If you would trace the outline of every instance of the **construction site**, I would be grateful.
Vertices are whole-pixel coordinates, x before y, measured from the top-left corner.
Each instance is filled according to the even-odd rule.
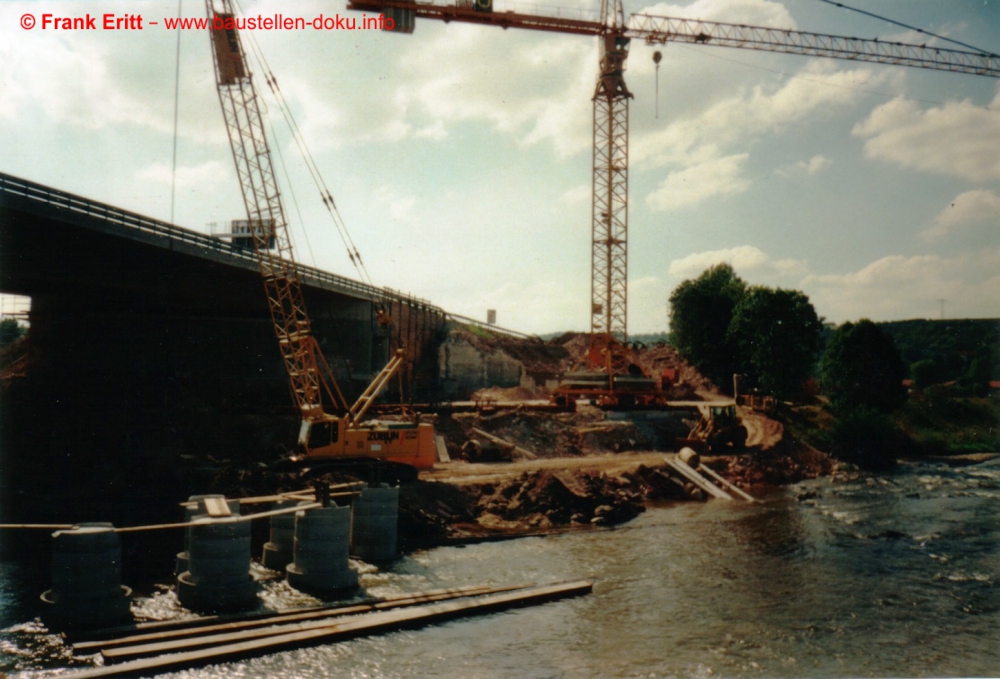
[[[419,24],[442,21],[570,35],[600,43],[593,107],[588,328],[544,338],[497,325],[494,311],[482,322],[374,281],[341,211],[348,199],[332,194],[287,101],[235,0],[205,0],[206,36],[224,125],[212,127],[227,141],[245,213],[206,234],[10,174],[0,173],[0,292],[30,300],[29,310],[13,317],[27,330],[0,354],[0,558],[41,565],[25,580],[40,586],[15,609],[46,627],[4,630],[0,641],[27,659],[0,665],[4,671],[71,670],[70,677],[142,675],[202,667],[590,594],[602,584],[592,573],[527,571],[535,581],[512,584],[495,573],[474,584],[421,574],[420,591],[405,586],[439,550],[620,532],[651,509],[725,505],[731,522],[785,487],[825,477],[856,483],[857,470],[786,432],[775,397],[745,390],[740,376],[715,385],[665,341],[637,342],[629,332],[629,91],[625,73],[631,43],[735,48],[1000,77],[995,58],[964,50],[624,12],[621,0],[604,0],[595,20],[496,10],[490,0],[438,4],[393,0],[352,0],[345,10],[378,15],[378,27],[390,35],[419,33]],[[345,276],[303,263],[291,236],[289,193],[276,161],[272,118],[283,117],[354,271]]]

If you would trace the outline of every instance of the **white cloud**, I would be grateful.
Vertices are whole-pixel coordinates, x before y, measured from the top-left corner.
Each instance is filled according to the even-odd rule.
[[[966,224],[988,220],[1000,221],[1000,196],[989,190],[970,190],[959,195],[937,215],[932,225],[920,234],[927,240],[936,240]]]
[[[802,287],[809,295],[820,314],[835,322],[840,322],[867,317],[877,320],[893,320],[936,317],[939,308],[937,299],[946,299],[950,317],[1000,317],[1000,299],[997,295],[1000,285],[1000,249],[948,258],[935,255],[921,255],[913,256],[893,255],[881,258],[857,271],[844,274],[808,275],[802,281]]]
[[[782,3],[765,0],[697,0],[689,5],[676,5],[663,2],[638,11],[645,14],[719,21],[728,23],[747,24],[795,29],[797,26],[787,9]]]
[[[747,245],[732,248],[694,253],[672,261],[669,270],[671,276],[678,279],[686,279],[695,278],[707,269],[717,264],[728,263],[735,269],[738,274],[747,278],[753,283],[762,282],[760,278],[790,277],[799,278],[808,274],[808,269],[804,263],[793,259],[773,259],[759,248]]]
[[[780,176],[810,175],[814,175],[824,170],[834,162],[822,155],[817,155],[806,161],[802,161],[776,169],[774,173]]]
[[[819,274],[812,272],[804,262],[792,259],[775,260],[757,247],[744,246],[692,254],[671,263],[669,273],[675,281],[694,278],[710,267],[722,263],[729,263],[743,279],[752,285],[761,284],[800,289],[808,295],[818,314],[836,323],[867,317],[877,321],[937,317],[940,299],[946,299],[949,317],[1000,317],[1000,249],[950,257],[934,255],[893,255],[882,257],[856,270],[843,273]]]
[[[632,152],[633,162],[656,167],[672,163],[688,164],[716,156],[735,146],[746,148],[764,134],[780,132],[792,125],[815,121],[824,116],[828,117],[855,101],[861,94],[856,88],[862,84],[884,83],[889,77],[886,71],[876,74],[865,68],[841,71],[832,62],[816,60],[808,63],[803,70],[776,89],[771,85],[760,85],[745,93],[720,101],[695,117],[675,122],[663,130],[638,136]]]
[[[383,186],[378,189],[376,193],[378,200],[386,206],[390,218],[394,221],[411,221],[414,217],[413,212],[417,202],[416,196],[409,196],[399,197],[388,187]]]
[[[425,138],[437,141],[444,140],[448,135],[442,120],[438,120],[431,124],[417,131],[414,136],[418,138]]]
[[[875,109],[868,118],[854,126],[854,136],[865,138],[864,150],[867,157],[922,171],[960,177],[977,183],[1000,180],[1000,93],[988,106],[979,107],[970,101],[950,102],[923,110],[914,101],[898,98]]]
[[[592,195],[592,187],[587,184],[581,184],[564,192],[559,198],[559,202],[569,204],[576,204],[589,202]]]
[[[176,171],[176,188],[181,191],[189,189],[207,189],[228,182],[232,175],[230,164],[214,160],[192,167],[178,167]],[[136,178],[144,182],[152,182],[166,186],[170,186],[173,180],[171,165],[164,163],[155,163],[136,173]]]
[[[663,331],[668,325],[668,302],[670,290],[667,282],[655,276],[648,276],[628,281],[628,332],[632,334]]]
[[[561,157],[589,148],[591,142],[590,107],[581,104],[590,98],[594,85],[597,42],[562,36],[551,36],[487,30],[469,25],[451,25],[431,38],[426,37],[403,52],[399,67],[407,82],[397,88],[396,104],[406,120],[429,119],[431,126],[444,126],[469,121],[481,121],[527,145],[550,142]]]
[[[749,155],[745,153],[705,161],[681,171],[670,173],[655,191],[646,197],[646,202],[653,211],[665,211],[691,207],[713,196],[730,196],[744,192],[750,187],[750,181],[741,175]]]
[[[83,16],[80,2],[52,0],[42,6],[34,2],[0,2],[0,92],[0,119],[10,120],[21,129],[44,126],[48,122],[93,133],[130,126],[161,134],[173,134],[174,54],[175,38],[166,31],[83,31],[21,30],[18,23],[23,13],[50,13],[57,16]],[[210,74],[212,68],[205,44],[199,44],[200,49],[184,49],[181,56],[182,89],[180,103],[179,137],[203,144],[225,145],[226,134],[217,132],[222,123]],[[102,0],[99,11],[120,14],[134,11],[133,0]],[[206,38],[193,31],[183,39],[186,47]],[[170,57],[164,60],[162,49],[168,45]]]

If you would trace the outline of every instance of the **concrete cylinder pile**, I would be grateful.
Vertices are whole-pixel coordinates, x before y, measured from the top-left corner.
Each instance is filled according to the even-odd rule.
[[[193,495],[189,497],[185,507],[184,522],[189,523],[197,516],[207,514],[205,499],[215,499],[224,500],[226,496],[219,494],[208,494],[206,495]],[[188,570],[190,528],[184,530],[184,550],[177,554],[174,575],[178,576]],[[227,500],[226,503],[232,515],[240,515],[240,505],[238,500]]]
[[[90,523],[52,533],[52,588],[41,595],[42,601],[46,604],[43,615],[47,623],[57,629],[111,627],[132,621],[130,605],[131,590],[121,584],[122,556],[121,540],[111,523]]]
[[[260,603],[257,597],[258,586],[249,573],[251,552],[250,521],[237,521],[234,517],[215,518],[207,516],[196,516],[190,529],[188,570],[177,576],[177,595],[182,605],[191,610],[204,613],[249,609]]]
[[[262,565],[272,570],[282,571],[294,560],[295,514],[291,512],[270,517],[270,528],[269,541],[263,546]],[[290,509],[300,503],[293,500],[277,501],[272,504],[272,510]]]
[[[377,563],[391,561],[397,556],[397,540],[399,505],[399,488],[382,484],[378,487],[366,487],[353,501],[353,522],[351,544],[351,555],[364,561]]]
[[[350,568],[349,560],[351,525],[351,508],[335,506],[299,511],[295,515],[295,531],[293,553],[294,561],[286,567],[288,585],[296,589],[321,596],[331,596],[352,591],[358,586],[358,577],[356,572]]]

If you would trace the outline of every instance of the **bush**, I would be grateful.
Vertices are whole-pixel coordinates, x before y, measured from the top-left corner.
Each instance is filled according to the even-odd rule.
[[[831,452],[841,460],[853,463],[864,469],[875,470],[891,468],[895,463],[896,456],[907,448],[907,439],[890,417],[874,409],[866,407],[859,407],[842,414],[833,426],[829,434]]]
[[[891,337],[869,320],[863,319],[856,323],[846,323],[837,328],[826,347],[820,365],[820,376],[823,389],[838,412],[849,413],[858,408],[876,409],[885,412],[891,412],[904,403],[907,397],[906,391],[902,384],[907,372]]]

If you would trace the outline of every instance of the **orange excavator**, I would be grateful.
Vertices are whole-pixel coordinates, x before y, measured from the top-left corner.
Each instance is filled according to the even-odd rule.
[[[417,469],[432,467],[437,457],[433,424],[415,421],[403,422],[363,421],[371,404],[405,363],[405,352],[400,348],[353,406],[347,403],[312,332],[272,161],[259,102],[241,38],[231,19],[234,13],[231,0],[205,0],[208,17],[224,28],[210,31],[217,86],[245,206],[256,258],[259,266],[277,339],[301,422],[296,460],[311,466],[333,463],[361,463],[392,471],[399,479],[415,478]],[[374,298],[380,323],[387,326],[392,321]]]

